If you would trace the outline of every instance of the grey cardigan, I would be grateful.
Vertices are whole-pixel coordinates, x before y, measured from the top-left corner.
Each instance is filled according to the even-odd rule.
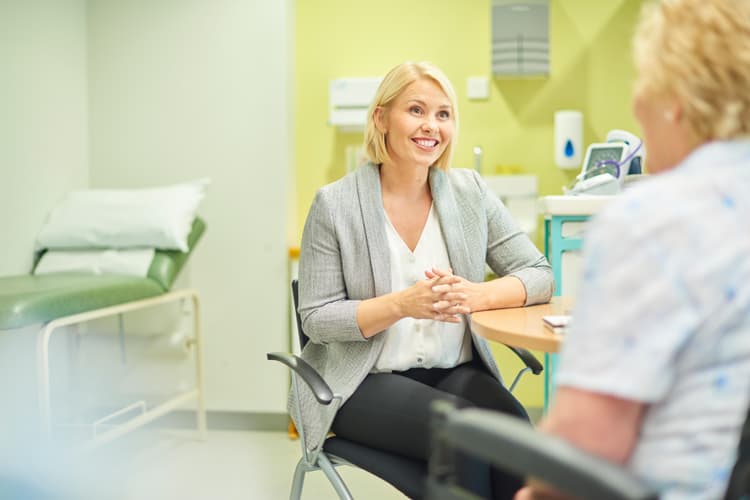
[[[359,301],[391,292],[390,264],[378,166],[368,163],[350,174],[318,191],[309,212],[303,232],[299,265],[299,310],[304,331],[311,340],[303,350],[302,357],[320,373],[336,394],[347,400],[373,367],[383,347],[384,336],[376,335],[368,339],[363,337],[356,321],[356,311]],[[431,168],[429,178],[432,196],[454,273],[474,282],[483,282],[487,263],[498,276],[513,275],[523,282],[527,295],[526,305],[547,302],[553,293],[554,281],[549,264],[515,222],[498,197],[489,191],[479,175],[468,169],[451,169],[447,171]],[[307,386],[303,383],[299,386],[300,408],[290,397],[290,413],[300,429],[299,411],[305,414],[303,433],[307,449],[314,450],[321,444],[333,413],[321,410]],[[472,333],[472,340],[484,364],[501,381],[500,374],[486,340]],[[468,317],[467,328],[472,328]]]

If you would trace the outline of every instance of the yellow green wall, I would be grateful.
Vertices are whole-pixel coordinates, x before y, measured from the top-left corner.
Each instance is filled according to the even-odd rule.
[[[631,38],[642,0],[550,0],[551,72],[548,78],[526,79],[492,78],[490,60],[490,0],[299,0],[295,6],[295,146],[297,194],[297,232],[300,236],[306,215],[316,189],[345,175],[345,147],[362,143],[362,133],[343,133],[327,125],[328,83],[334,78],[383,75],[392,67],[405,60],[428,60],[440,66],[452,81],[457,91],[461,127],[454,160],[454,166],[473,166],[472,147],[479,144],[483,149],[485,173],[507,164],[518,166],[519,172],[539,175],[540,195],[558,194],[577,172],[559,170],[553,162],[553,112],[560,109],[580,109],[584,115],[584,143],[603,141],[608,130],[619,127],[640,134],[631,112],[630,95],[634,73],[631,61]],[[527,376],[516,392],[527,406],[542,406],[542,378]],[[490,76],[491,94],[487,101],[469,101],[466,97],[466,79],[470,76]],[[516,361],[501,347],[496,351],[506,379],[511,380]]]

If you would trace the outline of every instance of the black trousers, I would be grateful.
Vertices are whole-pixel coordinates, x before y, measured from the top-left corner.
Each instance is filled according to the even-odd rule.
[[[494,410],[513,415],[528,421],[528,415],[523,407],[488,371],[475,354],[474,360],[450,369],[433,368],[429,369],[416,368],[401,372],[370,374],[341,408],[331,428],[336,435],[371,447],[425,461],[429,460],[430,448],[429,421],[431,404],[438,400],[449,400],[459,407],[476,407]],[[522,486],[522,479],[488,467],[471,459],[472,478],[484,476],[484,483],[473,478],[470,487],[475,493],[485,497],[502,499],[509,498]],[[469,464],[465,461],[460,468],[466,469]]]

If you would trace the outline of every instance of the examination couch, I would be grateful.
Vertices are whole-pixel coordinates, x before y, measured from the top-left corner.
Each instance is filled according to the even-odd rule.
[[[51,438],[54,420],[50,402],[51,381],[50,370],[50,339],[65,329],[75,329],[83,323],[102,318],[113,317],[118,319],[120,336],[125,335],[123,314],[174,302],[190,302],[193,317],[192,334],[186,341],[188,348],[192,349],[195,361],[195,383],[193,388],[184,391],[153,408],[143,408],[139,415],[97,434],[85,446],[97,446],[117,438],[190,401],[195,401],[197,408],[197,426],[202,435],[205,430],[205,416],[198,293],[193,289],[172,290],[173,284],[207,227],[202,219],[195,218],[187,238],[187,251],[155,249],[146,277],[78,272],[58,272],[0,277],[0,332],[30,328],[37,332],[36,355],[36,382],[39,417],[42,434]],[[39,262],[43,252],[36,258],[35,267]],[[118,416],[123,412],[117,411],[110,416]]]

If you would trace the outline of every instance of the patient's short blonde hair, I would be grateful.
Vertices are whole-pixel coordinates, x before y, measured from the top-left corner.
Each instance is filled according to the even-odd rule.
[[[750,0],[663,0],[659,3],[645,6],[634,38],[634,58],[637,70],[636,92],[654,96],[672,97],[679,101],[685,121],[694,137],[701,142],[712,140],[730,139],[750,135]]]
[[[454,123],[454,133],[453,138],[441,155],[433,165],[445,171],[451,164],[455,142],[458,132],[458,115],[456,94],[450,82],[444,73],[434,65],[428,62],[413,62],[407,61],[390,70],[383,79],[369,108],[364,140],[364,149],[369,160],[378,165],[390,159],[387,150],[385,134],[378,130],[375,121],[375,110],[382,107],[384,113],[388,113],[390,104],[401,94],[408,85],[420,79],[428,79],[434,81],[447,96],[451,106],[451,117]]]

